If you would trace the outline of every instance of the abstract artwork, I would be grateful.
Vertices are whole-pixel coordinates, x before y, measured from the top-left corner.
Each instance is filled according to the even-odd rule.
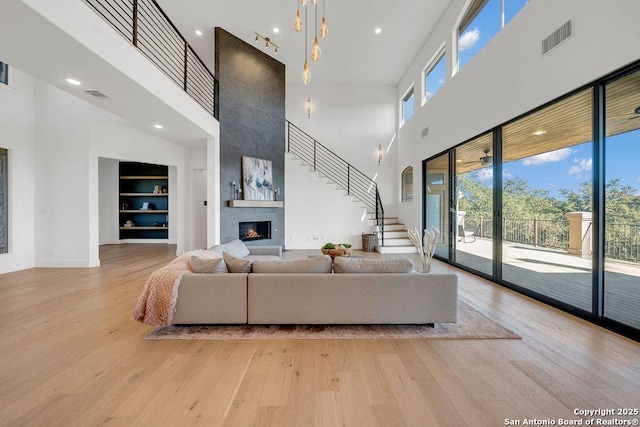
[[[273,188],[272,163],[270,160],[261,159],[244,156],[242,158],[243,184],[244,200],[274,200]]]

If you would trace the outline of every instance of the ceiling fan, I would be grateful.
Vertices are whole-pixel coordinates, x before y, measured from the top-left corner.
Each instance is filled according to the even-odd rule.
[[[466,162],[463,164],[475,164],[479,163],[482,167],[491,166],[493,162],[493,156],[489,156],[490,149],[487,148],[483,150],[484,156],[480,157],[479,159],[475,161]]]
[[[639,120],[640,122],[640,106],[639,106],[635,108],[634,112],[630,115],[619,120],[611,122],[610,125],[615,125],[625,123],[631,120]]]

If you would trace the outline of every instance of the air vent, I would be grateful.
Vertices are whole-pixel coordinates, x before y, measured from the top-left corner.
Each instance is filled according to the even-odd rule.
[[[573,20],[569,20],[559,28],[541,42],[542,56],[546,54],[551,50],[558,46],[568,39],[573,35]]]
[[[99,91],[95,90],[87,90],[86,93],[100,99],[109,99],[109,97]]]
[[[427,127],[422,130],[421,134],[423,138],[428,134],[429,130],[429,128]]]

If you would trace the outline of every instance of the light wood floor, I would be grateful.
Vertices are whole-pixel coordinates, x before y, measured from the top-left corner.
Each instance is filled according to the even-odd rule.
[[[132,320],[132,308],[148,274],[172,259],[176,247],[165,245],[120,245],[101,248],[102,267],[90,269],[33,269],[0,276],[0,426],[32,425],[37,426],[143,425],[158,426],[218,425],[325,426],[502,426],[506,420],[575,418],[573,409],[640,408],[640,344],[624,338],[458,270],[461,299],[522,336],[523,340],[271,341],[220,342],[204,341],[146,341],[141,338],[152,328]],[[449,266],[434,262],[434,272],[453,271]]]

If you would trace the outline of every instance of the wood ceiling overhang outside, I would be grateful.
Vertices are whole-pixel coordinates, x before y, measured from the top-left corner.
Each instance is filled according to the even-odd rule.
[[[592,89],[589,88],[508,124],[503,127],[503,162],[507,163],[544,153],[581,144],[592,140]],[[640,128],[640,115],[634,113],[640,105],[640,73],[634,73],[606,85],[606,135],[611,136],[635,130]],[[459,174],[487,167],[480,162],[484,149],[491,149],[489,155],[493,156],[492,141],[492,133],[486,133],[456,148],[456,170]],[[429,167],[434,168],[439,166],[446,167],[447,156],[442,156],[429,162]],[[544,132],[536,136],[536,132]]]

